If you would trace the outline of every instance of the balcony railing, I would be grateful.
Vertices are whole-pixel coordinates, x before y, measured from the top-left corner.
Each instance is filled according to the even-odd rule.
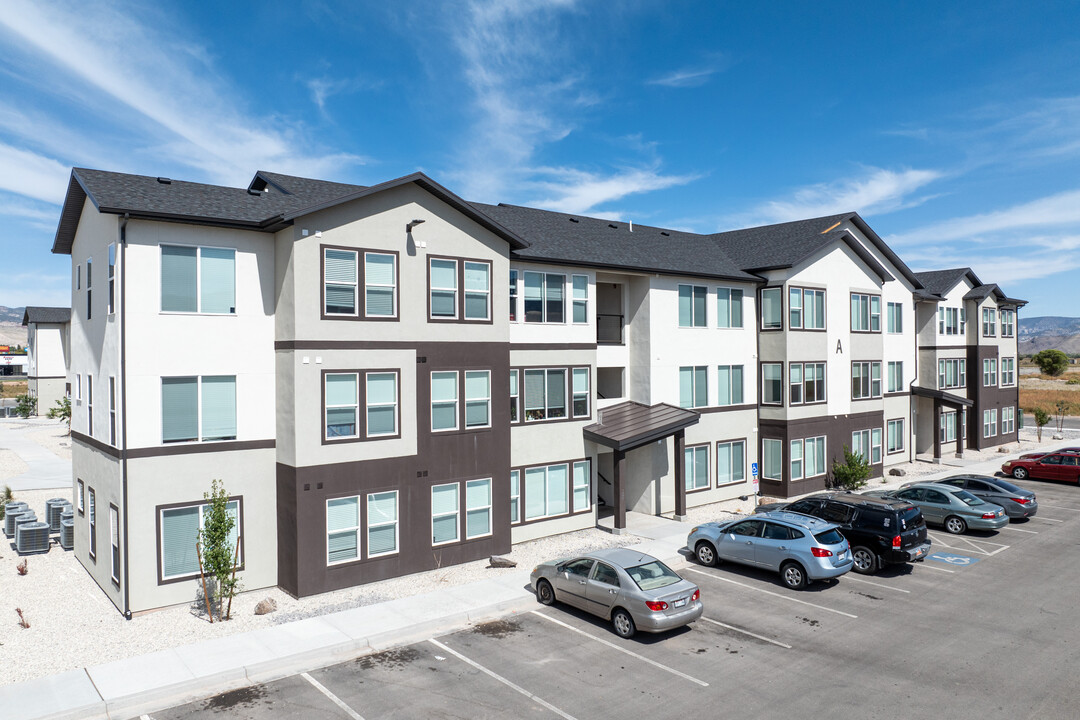
[[[624,316],[620,314],[597,314],[597,344],[621,345],[624,344]]]

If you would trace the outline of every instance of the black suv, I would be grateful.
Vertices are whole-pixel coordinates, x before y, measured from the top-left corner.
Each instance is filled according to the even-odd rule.
[[[921,561],[930,553],[931,542],[927,537],[926,525],[920,509],[907,501],[866,496],[847,492],[832,492],[813,495],[793,502],[761,505],[754,509],[756,513],[782,510],[815,516],[837,524],[841,533],[847,538],[851,547],[855,572],[871,575],[886,564]]]

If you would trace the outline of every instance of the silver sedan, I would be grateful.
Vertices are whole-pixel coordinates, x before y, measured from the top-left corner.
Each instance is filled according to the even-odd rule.
[[[617,548],[601,550],[577,557],[546,562],[536,566],[531,575],[531,584],[540,603],[547,605],[559,601],[611,621],[615,631],[620,637],[629,638],[638,630],[655,633],[682,626],[698,619],[703,611],[698,587],[680,576],[655,557],[635,551]]]

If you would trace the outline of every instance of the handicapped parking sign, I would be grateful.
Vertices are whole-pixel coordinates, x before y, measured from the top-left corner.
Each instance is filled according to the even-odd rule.
[[[970,566],[979,561],[980,559],[966,556],[943,553],[933,553],[928,556],[928,559],[955,566],[964,567]]]
[[[758,476],[758,465],[755,461],[751,465],[752,476],[756,479]]]

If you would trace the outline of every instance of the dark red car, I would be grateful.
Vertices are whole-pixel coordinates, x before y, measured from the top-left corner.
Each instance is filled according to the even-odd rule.
[[[1002,466],[1002,472],[1017,479],[1036,478],[1071,482],[1080,484],[1080,452],[1053,451],[1034,458],[1023,458],[1007,461]]]
[[[1025,453],[1019,456],[1022,459],[1033,459],[1042,457],[1052,451],[1041,451],[1037,452]],[[1080,453],[1080,447],[1065,447],[1053,452]]]

